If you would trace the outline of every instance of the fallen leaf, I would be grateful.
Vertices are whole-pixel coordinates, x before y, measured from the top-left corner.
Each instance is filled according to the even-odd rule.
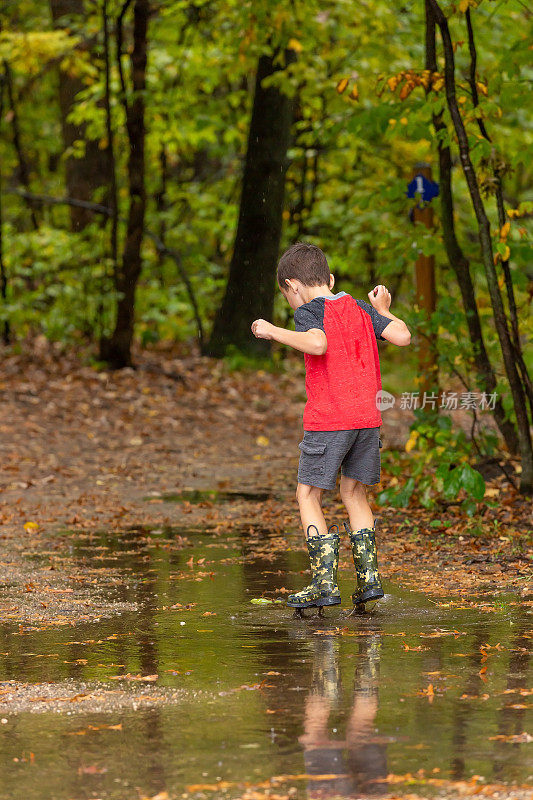
[[[493,740],[509,742],[516,743],[529,743],[533,742],[533,736],[525,732],[519,734],[505,735],[498,735],[490,737],[489,736],[489,740]]]
[[[24,530],[28,533],[34,533],[40,528],[39,523],[33,521],[29,521],[25,523],[24,524]]]

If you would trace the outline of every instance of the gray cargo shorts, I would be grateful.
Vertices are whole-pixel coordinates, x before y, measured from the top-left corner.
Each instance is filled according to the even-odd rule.
[[[327,431],[305,431],[303,440],[299,443],[300,455],[297,482],[327,490],[335,489],[338,471],[340,467],[342,474],[369,486],[380,482],[380,449],[382,445],[378,427],[349,430]]]

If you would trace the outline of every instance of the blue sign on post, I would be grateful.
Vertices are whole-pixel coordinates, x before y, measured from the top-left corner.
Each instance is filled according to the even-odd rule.
[[[407,192],[408,198],[414,198],[418,193],[420,196],[422,201],[427,202],[431,201],[435,197],[439,195],[439,184],[428,179],[423,174],[417,174],[408,185]]]

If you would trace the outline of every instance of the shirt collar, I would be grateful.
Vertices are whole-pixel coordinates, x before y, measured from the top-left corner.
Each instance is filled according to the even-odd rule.
[[[345,291],[341,291],[332,296],[320,295],[316,297],[319,297],[324,298],[328,300],[334,300],[342,297],[346,295],[347,294]]]

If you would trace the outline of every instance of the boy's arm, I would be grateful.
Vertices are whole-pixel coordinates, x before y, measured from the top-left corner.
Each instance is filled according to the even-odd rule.
[[[263,319],[258,319],[253,322],[251,328],[253,333],[256,337],[276,341],[280,343],[291,347],[304,353],[315,355],[323,355],[327,350],[327,339],[324,331],[317,328],[312,328],[304,332],[293,331],[275,326],[271,323]]]
[[[381,337],[398,346],[406,346],[410,344],[411,338],[411,334],[405,322],[391,313],[389,309],[391,302],[391,295],[384,285],[378,285],[367,294],[372,305],[381,316],[388,318],[392,321],[385,326],[381,333]]]

